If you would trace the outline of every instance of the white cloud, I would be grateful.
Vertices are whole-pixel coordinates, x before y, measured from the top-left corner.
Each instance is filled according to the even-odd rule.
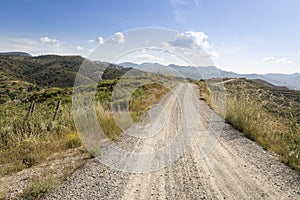
[[[276,61],[277,63],[284,64],[290,64],[293,62],[291,61],[286,57],[282,58],[278,58]]]
[[[198,32],[188,31],[187,32],[176,34],[174,40],[163,43],[164,47],[165,48],[171,52],[180,52],[180,53],[188,58],[193,60],[192,62],[196,65],[210,65],[212,64],[210,59],[214,58],[218,58],[219,55],[217,51],[213,49],[213,45],[208,41],[208,35],[202,32]]]
[[[98,38],[94,40],[95,39],[92,39],[88,40],[88,43],[95,43],[96,42],[101,45],[102,43],[103,45],[104,41],[103,37],[99,36]]]
[[[80,50],[81,51],[85,49],[83,47],[79,45],[78,47],[77,45],[77,50]]]
[[[286,57],[280,58],[271,57],[267,57],[262,59],[264,60],[262,61],[267,62],[271,62],[279,64],[290,64],[293,62],[291,61]]]
[[[41,37],[40,40],[41,43],[46,44],[51,44],[51,45],[59,47],[61,44],[59,40],[52,38],[50,38],[46,36],[45,37]]]
[[[27,52],[34,56],[39,55],[49,54],[66,55],[78,55],[78,46],[76,46],[69,44],[69,45],[63,42],[59,42],[60,45],[57,45],[57,43],[42,42],[40,39],[36,39],[16,38],[10,38],[0,37],[0,51],[6,52],[7,51],[22,51]],[[84,56],[88,56],[89,51],[87,50],[89,49],[85,49],[81,51],[80,50],[80,55]]]
[[[276,60],[275,59],[275,57],[267,57],[262,59],[264,60],[262,61],[269,62]]]
[[[159,57],[154,56],[150,54],[142,54],[140,55],[134,56],[134,58],[143,62],[147,62],[160,63],[164,62],[165,60]]]
[[[100,45],[104,43],[104,40],[100,35],[97,39],[98,44],[100,44]]]
[[[202,48],[207,49],[211,48],[211,46],[207,40],[208,36],[205,33],[201,32],[196,32],[188,31],[188,32],[177,34],[176,39],[173,41],[168,43],[171,45],[171,46],[185,48]]]
[[[119,43],[120,44],[125,43],[125,36],[122,32],[118,32],[114,34],[113,39],[112,37],[110,41],[114,43]]]
[[[218,58],[219,54],[218,52],[214,51],[213,50],[210,54],[210,57],[213,58]]]
[[[60,42],[56,39],[50,38],[46,36],[41,38],[40,37],[40,41],[44,43],[58,43]]]
[[[300,51],[298,51],[299,56],[300,55]]]

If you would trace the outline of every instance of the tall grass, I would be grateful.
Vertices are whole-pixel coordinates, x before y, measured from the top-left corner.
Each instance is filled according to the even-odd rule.
[[[57,120],[52,121],[52,115],[55,109],[48,105],[53,102],[49,101],[42,103],[37,103],[29,121],[26,120],[26,114],[29,103],[25,103],[20,105],[10,104],[5,104],[0,109],[1,114],[0,125],[1,126],[0,131],[0,176],[8,174],[37,164],[42,161],[55,152],[62,151],[70,147],[70,140],[74,140],[74,137],[78,137],[76,133],[71,139],[68,134],[75,131],[74,125],[70,113],[70,108],[67,103],[62,105],[59,111]]]
[[[71,95],[60,89],[50,89],[34,94],[36,101],[35,108],[28,121],[25,119],[30,102],[9,102],[1,104],[0,113],[0,177],[38,164],[46,159],[55,152],[61,152],[69,148],[74,148],[83,145],[76,131],[71,111]],[[111,85],[117,83],[113,80],[109,81],[107,80],[97,89],[96,98],[97,102],[95,106],[99,124],[108,138],[112,140],[116,140],[122,134],[122,130],[115,121],[115,117],[110,108]],[[146,111],[164,95],[168,90],[157,84],[150,84],[138,88],[130,100],[130,106],[129,110],[134,122],[138,121],[144,112]],[[58,100],[61,100],[61,106],[59,109],[56,120],[52,120]],[[91,141],[96,140],[91,137]],[[95,148],[99,144],[94,144]]]
[[[100,126],[108,138],[113,139],[117,139],[120,135],[122,133],[122,129],[118,125],[122,127],[126,127],[130,126],[132,122],[138,122],[141,118],[143,114],[151,108],[151,106],[158,102],[161,97],[166,94],[169,90],[161,85],[154,83],[150,83],[152,84],[147,84],[137,88],[133,93],[132,97],[129,101],[129,113],[132,120],[128,121],[127,117],[123,117],[126,113],[119,111],[115,113],[108,109],[104,109],[102,105],[98,103],[96,106],[97,118],[98,116]],[[119,124],[114,120],[117,116]]]
[[[300,173],[300,130],[297,115],[292,105],[298,104],[291,99],[287,99],[281,96],[272,95],[268,90],[268,88],[262,89],[256,88],[252,85],[242,84],[237,89],[236,84],[231,85],[226,85],[227,92],[226,99],[226,114],[225,119],[237,129],[244,133],[249,138],[259,143],[262,147],[279,155],[279,159]],[[214,96],[218,95],[218,92],[213,90],[209,90],[204,82],[200,82],[200,92],[204,98],[214,110],[218,110],[219,104],[213,101]],[[287,101],[290,102],[284,105],[281,103]]]
[[[97,104],[96,109],[97,116],[99,121],[99,124],[102,129],[104,133],[109,139],[114,140],[118,138],[122,132],[122,129],[118,126],[116,122],[113,114],[112,111],[104,109],[101,104]]]

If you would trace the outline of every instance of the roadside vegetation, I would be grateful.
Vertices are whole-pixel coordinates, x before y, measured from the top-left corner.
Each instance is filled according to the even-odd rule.
[[[1,81],[0,88],[0,179],[6,180],[5,178],[23,170],[25,171],[32,168],[39,171],[39,166],[52,169],[33,177],[30,177],[29,185],[24,189],[22,198],[29,199],[36,199],[41,197],[46,193],[53,191],[60,183],[78,168],[88,161],[88,158],[94,156],[93,152],[88,153],[83,144],[76,130],[71,110],[73,89],[68,87],[75,77],[73,74],[71,79],[54,82],[50,84],[46,78],[35,79],[34,74],[28,73],[29,65],[39,63],[34,67],[49,67],[42,73],[46,76],[52,73],[61,74],[68,67],[64,65],[79,63],[80,58],[50,56],[34,58],[20,58],[16,57],[4,58],[3,55],[0,59],[1,68],[0,77]],[[122,131],[115,121],[111,108],[112,104],[111,99],[113,91],[119,81],[119,77],[129,70],[113,65],[112,68],[108,68],[103,75],[104,79],[100,81],[97,87],[95,97],[96,102],[95,106],[99,123],[107,137],[112,140],[117,140],[122,133]],[[128,84],[133,85],[139,85],[143,79],[147,79],[148,83],[135,88],[128,101],[130,114],[134,122],[139,121],[144,113],[164,95],[169,91],[156,81],[159,80],[164,80],[169,83],[173,83],[173,78],[149,73],[144,74],[135,70],[135,73],[139,73],[139,78],[129,78]],[[0,187],[0,199],[12,198],[9,193],[12,191],[7,191]],[[57,170],[53,170],[53,163],[57,163]],[[36,80],[42,83],[26,82],[32,80]],[[54,63],[56,67],[52,68],[49,65]],[[78,67],[68,69],[75,71]],[[20,69],[20,77],[15,77],[19,72]],[[64,162],[58,162],[60,158]],[[51,85],[58,85],[55,88]],[[13,68],[8,67],[13,64]],[[124,97],[120,95],[120,100]],[[72,160],[73,157],[77,159]]]
[[[40,178],[31,182],[31,184],[27,187],[22,196],[25,199],[38,199],[49,193],[53,192],[59,185],[59,180],[55,177],[50,175],[50,176]]]
[[[0,113],[1,118],[0,121],[0,166],[1,164],[0,176],[12,173],[37,164],[44,160],[54,152],[64,151],[69,148],[75,148],[82,145],[79,137],[76,131],[71,112],[71,97],[72,89],[68,88],[63,89],[59,88],[51,88],[32,93],[26,102],[18,101],[12,101],[1,104]],[[96,108],[101,128],[102,128],[109,139],[117,139],[122,132],[115,122],[114,117],[110,109],[110,99],[112,92],[112,88],[118,82],[115,80],[104,80],[98,84],[96,99],[97,101]],[[145,111],[146,111],[164,95],[168,90],[156,83],[139,86],[134,92],[130,104],[130,109],[133,120],[137,122]],[[34,98],[34,109],[29,112],[29,108]],[[60,103],[55,119],[54,118],[58,102]]]
[[[217,102],[220,95],[220,87],[224,85],[226,93],[226,114],[219,112],[225,119],[237,129],[244,133],[249,138],[255,141],[267,150],[276,153],[281,161],[294,169],[300,174],[300,92],[286,89],[288,88],[277,87],[260,80],[232,79],[212,79],[205,81],[196,81],[200,88],[201,98],[207,102],[209,106],[218,112],[221,104]]]

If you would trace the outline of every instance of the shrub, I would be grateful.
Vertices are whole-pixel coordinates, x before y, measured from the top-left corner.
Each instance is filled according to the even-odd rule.
[[[67,144],[68,148],[74,148],[78,147],[82,145],[82,143],[77,133],[75,132],[67,134]]]
[[[49,177],[43,177],[32,182],[25,190],[23,196],[26,199],[38,199],[49,193],[53,192],[58,186],[59,185],[59,181],[56,177],[52,176],[47,176]]]
[[[23,158],[23,159],[22,163],[27,167],[31,167],[37,164],[39,161],[38,155],[34,154],[35,153],[31,153],[27,155]]]

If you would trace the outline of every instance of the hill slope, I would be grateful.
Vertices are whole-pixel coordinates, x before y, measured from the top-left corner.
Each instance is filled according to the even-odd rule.
[[[78,75],[82,83],[90,83],[91,80],[98,80],[100,75],[104,79],[114,79],[123,75],[131,69],[108,63],[87,60],[79,56],[64,56],[50,55],[33,57],[14,55],[10,54],[8,55],[0,55],[0,104],[4,103],[10,100],[26,100],[33,93],[40,91],[45,88],[66,88],[73,87],[76,76]],[[79,74],[78,71],[83,64],[85,66],[85,70]],[[142,71],[135,70],[139,73]]]
[[[61,87],[59,88],[71,87],[74,85],[74,81],[77,73],[81,65],[85,65],[86,69],[83,75],[87,79],[94,79],[102,75],[104,79],[112,79],[122,75],[126,73],[130,69],[125,69],[119,66],[107,63],[101,62],[97,62],[89,61],[79,56],[66,56],[48,55],[33,57],[5,55],[0,55],[0,68],[1,78],[7,80],[17,80],[32,83],[42,87]]]
[[[23,56],[30,57],[32,56],[28,53],[24,52],[0,52],[0,55],[4,55],[15,56]]]

